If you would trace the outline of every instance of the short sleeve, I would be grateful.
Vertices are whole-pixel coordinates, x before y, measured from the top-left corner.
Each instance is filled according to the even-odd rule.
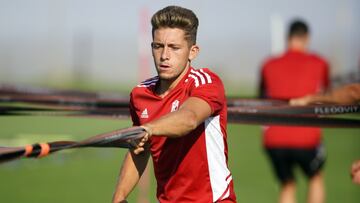
[[[220,78],[215,74],[207,69],[198,69],[200,70],[195,70],[190,73],[193,76],[191,76],[194,80],[193,84],[191,84],[190,95],[190,97],[197,97],[202,99],[206,101],[210,106],[213,114],[216,114],[226,105],[225,92],[223,84]]]

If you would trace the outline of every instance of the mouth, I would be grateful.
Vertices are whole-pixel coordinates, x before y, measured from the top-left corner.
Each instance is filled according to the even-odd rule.
[[[159,67],[160,70],[166,70],[170,68],[170,65],[166,64],[160,64]]]
[[[171,65],[164,64],[160,64],[159,67],[162,68],[169,68],[170,66]]]

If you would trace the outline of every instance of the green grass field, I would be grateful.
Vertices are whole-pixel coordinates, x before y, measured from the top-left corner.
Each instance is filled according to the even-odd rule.
[[[63,151],[41,159],[22,159],[0,165],[0,201],[10,203],[26,202],[33,203],[97,203],[110,202],[125,149],[96,149],[92,148]],[[257,202],[261,203],[276,202],[278,189],[270,167],[261,145],[261,130],[259,126],[229,124],[228,128],[229,158],[229,165],[233,175],[238,202]],[[66,139],[78,140],[104,132],[131,125],[129,121],[82,118],[46,117],[1,116],[0,121],[0,146],[14,146],[43,141],[50,141]],[[332,203],[344,202],[349,203],[360,203],[360,187],[352,183],[349,176],[349,169],[352,161],[360,158],[360,128],[358,129],[324,129],[324,141],[329,156],[324,170],[326,182],[327,202]],[[305,189],[306,180],[299,172],[298,177],[299,186],[298,195],[299,202],[305,202],[306,188]],[[151,176],[151,190],[148,198],[151,202],[155,202],[155,186],[153,176]],[[136,202],[137,192],[136,189],[128,199],[130,203]]]

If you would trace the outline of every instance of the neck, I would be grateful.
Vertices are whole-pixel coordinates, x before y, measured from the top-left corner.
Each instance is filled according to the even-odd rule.
[[[183,71],[176,79],[170,80],[166,80],[162,79],[161,78],[158,86],[156,89],[156,93],[161,97],[165,97],[170,91],[176,87],[179,82],[180,82],[187,72],[191,64],[187,63],[186,68],[185,67]]]
[[[305,38],[293,38],[288,41],[288,49],[290,50],[302,52],[306,52],[307,50],[307,39]]]

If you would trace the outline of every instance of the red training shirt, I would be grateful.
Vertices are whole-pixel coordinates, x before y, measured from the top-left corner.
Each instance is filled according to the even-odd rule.
[[[287,99],[305,96],[305,95],[317,93],[329,87],[329,74],[328,65],[325,60],[314,54],[288,50],[283,56],[271,58],[263,65],[261,76],[262,78],[262,90],[267,98],[280,99]],[[320,144],[321,140],[321,133],[320,128],[306,127],[271,126],[265,129],[264,142],[264,146],[271,148],[277,147],[286,148],[313,148]]]
[[[155,88],[159,81],[158,77],[151,78],[143,82],[132,90],[130,97],[130,107],[131,115],[134,125],[141,125],[151,121],[171,112],[178,110],[184,101],[190,97],[197,97],[202,99],[208,103],[214,113],[193,131],[183,137],[175,138],[168,138],[164,136],[152,136],[150,140],[151,145],[150,149],[153,161],[155,175],[157,182],[157,198],[162,203],[179,202],[183,203],[192,202],[203,203],[216,202],[225,199],[236,201],[233,185],[232,176],[227,166],[227,152],[228,154],[226,129],[227,117],[227,111],[225,93],[222,82],[219,77],[208,69],[195,69],[190,67],[187,72],[175,88],[168,93],[164,98],[159,97],[155,92]]]

